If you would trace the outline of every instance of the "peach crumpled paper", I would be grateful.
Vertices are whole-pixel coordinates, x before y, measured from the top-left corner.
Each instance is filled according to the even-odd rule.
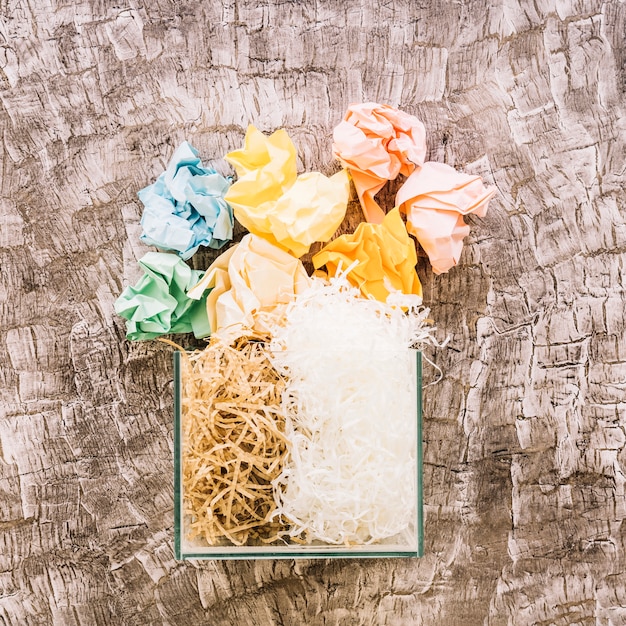
[[[414,243],[408,234],[398,209],[396,207],[385,216],[381,224],[360,223],[353,234],[342,235],[329,243],[312,258],[315,269],[325,265],[329,275],[334,277],[340,264],[345,271],[356,259],[359,263],[348,273],[348,280],[362,291],[365,297],[371,296],[385,303],[390,292],[399,291],[405,294],[422,295],[422,288],[415,268],[417,257]]]
[[[295,147],[285,130],[278,130],[268,137],[253,126],[249,126],[246,135],[244,148],[227,154],[225,159],[234,166],[239,177],[226,194],[226,200],[233,208],[237,220],[251,232],[290,252],[297,257],[307,253],[312,243],[316,241],[326,242],[331,238],[345,217],[350,190],[348,174],[344,169],[329,178],[318,172],[307,173],[297,176]]]
[[[416,117],[386,105],[369,102],[350,105],[342,121],[334,128],[333,154],[350,171],[365,217],[367,221],[380,224],[385,214],[374,198],[387,181],[395,179],[400,173],[407,176],[414,170],[415,166],[423,164],[426,154],[425,131],[424,125]]]
[[[463,248],[463,240],[469,233],[470,229],[463,219],[463,215],[473,213],[481,217],[485,215],[489,199],[495,194],[495,187],[484,187],[480,176],[464,174],[443,163],[427,162],[412,173],[397,193],[396,204],[407,216],[407,229],[417,240],[428,255],[434,273],[439,274],[447,271],[458,263]]]
[[[212,334],[230,342],[242,336],[255,333],[267,334],[274,323],[294,296],[310,286],[311,282],[300,260],[254,234],[249,234],[217,258],[200,281],[188,291],[188,296],[199,300],[206,289],[211,289],[207,299],[207,312]]]

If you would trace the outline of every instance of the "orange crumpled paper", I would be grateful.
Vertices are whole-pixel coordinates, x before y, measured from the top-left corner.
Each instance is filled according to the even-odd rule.
[[[394,291],[422,296],[422,288],[415,267],[417,260],[415,244],[408,234],[397,207],[384,216],[382,224],[360,223],[353,234],[342,235],[329,243],[311,259],[316,270],[325,265],[330,276],[334,276],[340,264],[344,271],[357,259],[358,263],[347,276],[350,282],[360,289],[364,296],[371,296],[380,301],[385,302],[389,294]]]
[[[296,150],[286,131],[280,130],[267,137],[253,126],[249,126],[246,135],[244,149],[227,154],[225,158],[235,167],[239,178],[228,190],[225,199],[233,208],[237,220],[251,232],[290,252],[297,257],[307,253],[312,243],[316,241],[326,242],[331,238],[345,217],[350,190],[348,174],[344,169],[329,178],[318,172],[306,173],[298,176],[296,166]]]
[[[199,300],[206,289],[212,289],[207,298],[207,311],[212,334],[230,342],[242,336],[255,333],[267,334],[294,296],[310,286],[311,282],[300,260],[255,234],[248,234],[237,244],[218,257],[200,281],[188,291],[188,296]]]
[[[470,229],[463,219],[463,215],[473,213],[481,217],[485,215],[489,199],[495,194],[495,187],[484,187],[481,177],[462,173],[443,163],[427,162],[411,174],[396,195],[396,204],[407,216],[407,229],[417,240],[428,255],[434,273],[439,274],[447,271],[458,263],[462,250],[464,237],[469,234]]]
[[[350,171],[365,217],[367,221],[380,224],[385,214],[374,198],[387,181],[396,178],[400,173],[407,176],[414,170],[415,166],[423,164],[426,154],[425,131],[424,125],[416,117],[389,106],[370,102],[361,104],[350,104],[343,121],[335,127],[333,135],[333,154]]]

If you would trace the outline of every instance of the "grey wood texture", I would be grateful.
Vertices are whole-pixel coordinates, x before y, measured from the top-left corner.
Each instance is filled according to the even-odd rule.
[[[324,1],[230,0],[220,2],[3,0],[0,4],[0,129],[2,134],[0,219],[0,625],[198,624],[423,625],[626,624],[626,344],[624,325],[626,256],[625,179],[626,4],[619,0]],[[431,158],[480,175],[499,189],[485,219],[470,218],[472,229],[460,266],[437,278],[422,257],[418,269],[441,337],[451,334],[449,347],[431,355],[444,372],[443,381],[425,389],[425,465],[426,555],[420,560],[214,562],[180,563],[173,558],[172,374],[169,348],[154,342],[129,344],[112,305],[124,286],[137,279],[137,261],[148,249],[138,241],[141,208],[135,192],[155,179],[180,141],[188,139],[209,159],[240,146],[248,122],[266,131],[286,127],[297,145],[301,170],[335,171],[330,148],[332,130],[349,103],[370,100],[396,105],[424,120]],[[354,204],[344,229],[349,230],[360,217]],[[206,267],[206,253],[193,262]]]

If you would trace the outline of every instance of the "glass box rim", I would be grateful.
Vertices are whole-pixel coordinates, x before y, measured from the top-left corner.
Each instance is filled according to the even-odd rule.
[[[174,550],[176,560],[191,559],[209,559],[224,560],[300,558],[308,559],[321,558],[386,558],[397,557],[401,558],[422,557],[424,553],[423,463],[422,418],[422,354],[420,350],[407,349],[415,353],[416,363],[416,532],[416,549],[392,549],[386,550],[379,544],[345,547],[333,545],[323,546],[317,545],[303,546],[295,544],[284,546],[270,545],[266,546],[222,546],[208,547],[202,551],[184,550],[182,541],[183,525],[182,506],[183,502],[182,479],[182,395],[181,352],[177,349],[173,354],[174,410]]]

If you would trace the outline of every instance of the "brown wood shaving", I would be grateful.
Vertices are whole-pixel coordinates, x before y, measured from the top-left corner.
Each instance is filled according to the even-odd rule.
[[[245,341],[232,347],[213,341],[203,350],[184,354],[181,360],[183,433],[183,513],[189,516],[189,539],[202,538],[210,545],[220,545],[229,542],[236,545],[259,545],[274,542],[284,527],[278,520],[271,520],[276,508],[271,481],[280,474],[287,449],[287,441],[284,434],[285,419],[281,407],[281,395],[286,383],[272,366],[262,343]]]

